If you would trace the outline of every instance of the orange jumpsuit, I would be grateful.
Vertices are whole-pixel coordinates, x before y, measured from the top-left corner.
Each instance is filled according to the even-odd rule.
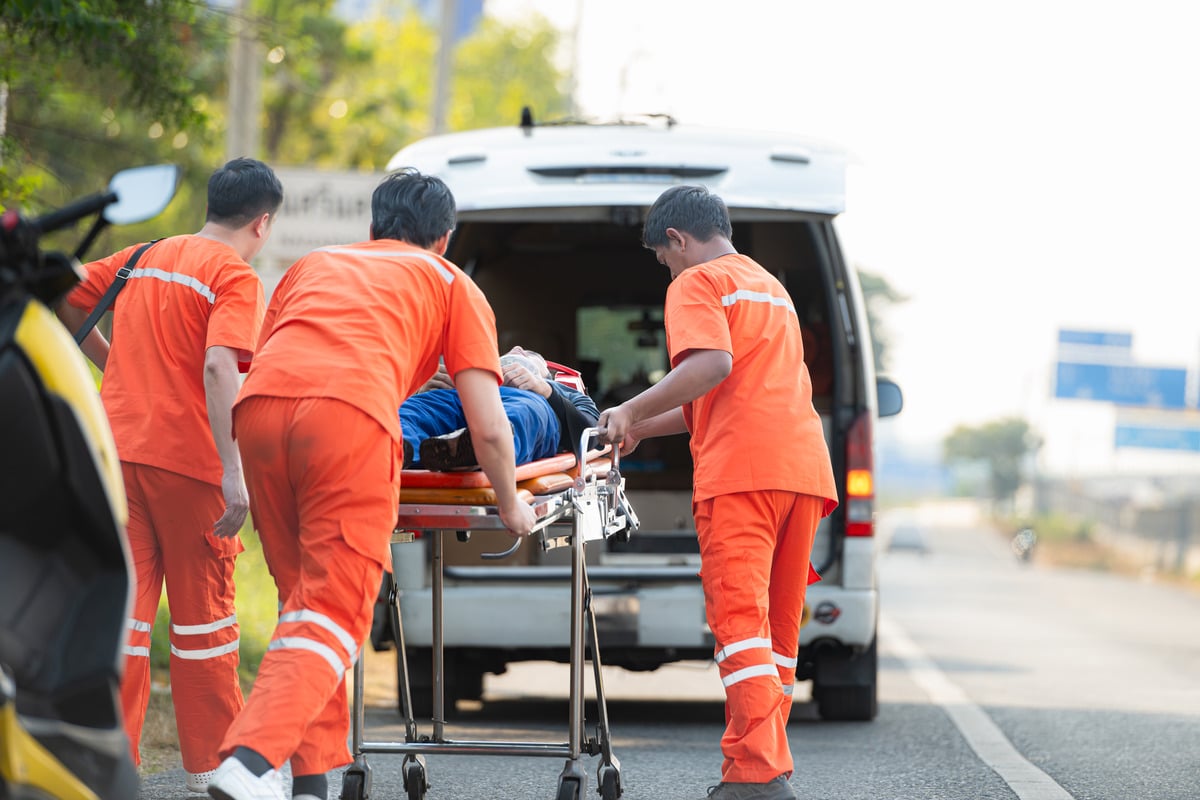
[[[665,307],[665,324],[673,366],[693,350],[721,350],[732,354],[732,372],[712,390],[683,407],[695,467],[693,508],[699,540],[707,620],[716,640],[716,659],[725,689],[727,726],[722,739],[723,782],[764,783],[794,771],[786,734],[797,660],[799,630],[806,586],[818,579],[809,562],[817,522],[836,507],[836,487],[821,421],[812,404],[812,387],[804,362],[801,332],[792,302],[783,286],[752,259],[733,253],[683,270],[669,285]]]
[[[234,425],[250,494],[251,512],[282,602],[280,617],[246,706],[220,744],[223,757],[241,745],[260,753],[275,768],[290,759],[293,775],[317,775],[351,762],[345,679],[367,635],[383,569],[390,567],[390,538],[396,519],[403,454],[397,407],[434,373],[443,352],[449,373],[481,367],[501,378],[494,314],[479,288],[455,265],[427,251],[390,239],[315,250],[295,263],[282,278],[269,304],[258,350],[235,407]]]
[[[183,767],[195,775],[218,766],[217,743],[244,703],[238,678],[239,632],[235,614],[233,572],[241,540],[214,538],[211,526],[223,514],[222,468],[211,433],[203,377],[205,353],[212,345],[240,349],[248,359],[257,339],[264,310],[263,289],[257,274],[228,245],[186,234],[160,241],[144,254],[115,303],[111,341],[101,392],[121,462],[129,508],[127,532],[136,578],[136,594],[129,619],[121,697],[126,729],[138,763],[138,746],[150,690],[150,641],[165,577],[170,611],[170,675]],[[87,265],[87,278],[66,299],[86,312],[93,309],[135,246]]]

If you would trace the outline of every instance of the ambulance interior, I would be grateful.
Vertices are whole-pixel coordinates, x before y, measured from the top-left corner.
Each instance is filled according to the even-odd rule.
[[[640,243],[640,216],[599,209],[574,209],[561,220],[543,219],[531,222],[526,208],[522,222],[490,221],[462,216],[447,256],[473,276],[496,311],[501,352],[517,344],[540,351],[546,358],[581,370],[587,389],[601,410],[613,406],[661,378],[669,368],[662,305],[671,276]],[[829,227],[794,214],[781,217],[765,211],[758,221],[735,217],[733,243],[740,251],[775,269],[792,296],[805,336],[806,357],[813,380],[815,405],[826,419],[834,388],[828,326],[837,298],[822,266],[830,257],[822,239]],[[687,435],[647,440],[620,462],[629,497],[641,519],[641,530],[627,543],[610,543],[610,549],[635,552],[696,551],[690,507],[692,466]],[[820,532],[813,559],[821,560],[822,537]]]

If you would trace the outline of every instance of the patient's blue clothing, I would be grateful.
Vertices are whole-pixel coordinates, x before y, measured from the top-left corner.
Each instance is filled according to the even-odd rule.
[[[515,462],[521,464],[555,455],[558,451],[560,439],[560,423],[548,400],[533,392],[500,385],[499,390],[504,410],[513,430]],[[413,466],[419,468],[420,443],[427,438],[448,434],[468,426],[458,392],[452,389],[435,389],[413,395],[400,406],[399,415],[403,436],[411,446],[415,461]]]

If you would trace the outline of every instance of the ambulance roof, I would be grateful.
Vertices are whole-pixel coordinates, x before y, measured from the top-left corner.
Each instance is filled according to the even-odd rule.
[[[795,211],[834,215],[844,211],[846,152],[831,145],[793,135],[699,127],[676,124],[571,124],[486,129],[427,137],[400,150],[387,164],[388,171],[410,166],[445,179],[454,194],[460,213],[506,209],[596,206],[648,206],[670,185],[700,183],[721,196],[729,208]]]

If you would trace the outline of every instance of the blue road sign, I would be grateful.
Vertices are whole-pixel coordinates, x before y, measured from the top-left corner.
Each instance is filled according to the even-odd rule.
[[[1140,448],[1196,452],[1200,452],[1200,428],[1118,424],[1115,429],[1114,447],[1119,448]]]
[[[1186,408],[1187,372],[1185,368],[1169,368],[1114,364],[1077,363],[1059,361],[1056,366],[1055,398],[1078,399],[1112,403],[1118,405],[1176,409]]]
[[[1082,345],[1092,347],[1112,347],[1130,351],[1132,347],[1132,334],[1120,332],[1090,331],[1084,331],[1060,329],[1058,335],[1058,344],[1063,345]]]

